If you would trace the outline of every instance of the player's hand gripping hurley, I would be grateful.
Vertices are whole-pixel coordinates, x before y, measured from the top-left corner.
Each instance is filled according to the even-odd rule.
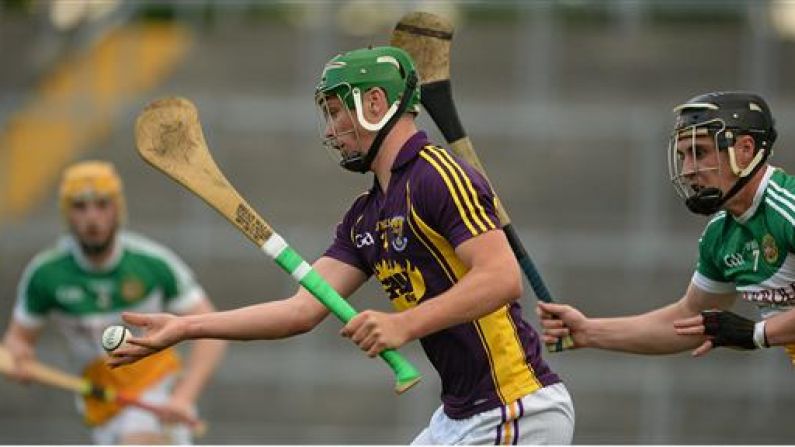
[[[420,74],[421,84],[421,103],[428,112],[455,154],[466,160],[482,174],[488,177],[476,152],[460,121],[452,95],[450,79],[450,49],[454,28],[448,20],[430,13],[420,12],[413,12],[404,16],[397,24],[392,34],[390,45],[401,48],[410,54]],[[545,302],[553,302],[553,298],[513,227],[510,218],[502,205],[501,201],[496,199],[497,212],[507,238],[514,253],[537,298]],[[568,335],[553,345],[546,345],[549,352],[559,352],[573,346],[573,340]]]
[[[279,236],[257,212],[252,209],[225,177],[214,161],[205,142],[196,108],[188,99],[176,97],[157,100],[148,105],[137,118],[135,131],[138,151],[147,162],[173,179],[201,198],[233,224],[315,297],[338,318],[346,323],[357,314],[356,310],[343,298],[294,250]],[[394,349],[384,350],[380,355],[390,366],[396,377],[395,392],[402,393],[420,380],[420,374],[414,366]]]

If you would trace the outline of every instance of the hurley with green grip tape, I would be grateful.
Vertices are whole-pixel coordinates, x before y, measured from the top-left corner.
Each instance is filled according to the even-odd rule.
[[[201,198],[233,224],[345,324],[358,313],[344,298],[268,225],[260,215],[256,213],[228,181],[215,163],[205,142],[196,108],[188,99],[176,97],[171,97],[154,101],[143,110],[136,121],[136,141],[139,154],[151,165],[163,172]],[[396,377],[395,391],[400,394],[420,381],[419,371],[398,352],[392,349],[383,351],[380,355],[392,369]]]

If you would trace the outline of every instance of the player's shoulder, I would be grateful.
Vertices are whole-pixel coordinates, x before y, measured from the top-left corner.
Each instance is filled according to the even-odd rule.
[[[769,194],[783,194],[784,197],[795,201],[795,176],[789,174],[782,169],[776,167],[770,177],[767,190]]]
[[[781,167],[770,166],[771,173],[769,179],[769,184],[774,184],[780,187],[784,187],[791,190],[795,190],[795,176],[789,173]]]
[[[356,213],[364,209],[374,195],[372,189],[370,190],[364,191],[355,197],[349,209],[349,213],[352,212]]]
[[[169,263],[180,261],[175,252],[164,244],[142,234],[126,230],[119,232],[118,239],[124,251],[134,256],[156,259]]]
[[[68,237],[62,237],[55,242],[36,253],[27,264],[24,270],[21,278],[23,282],[32,281],[34,277],[45,279],[54,275],[63,270],[71,261],[71,255],[70,242]]]
[[[358,220],[367,212],[369,203],[374,195],[372,189],[361,193],[353,199],[352,203],[344,214],[344,216],[340,224],[344,227],[352,226]]]
[[[61,237],[54,243],[44,248],[35,254],[28,264],[28,269],[44,269],[57,267],[64,262],[71,256],[70,241],[68,237]]]
[[[458,166],[460,166],[460,161],[454,155],[449,153],[445,148],[432,144],[427,144],[419,149],[417,158],[418,162],[415,165],[413,171],[416,174],[432,174],[432,177],[437,177],[438,174],[448,172]]]
[[[795,176],[790,175],[780,168],[775,168],[768,181],[764,199],[765,205],[764,209],[767,217],[766,221],[768,228],[775,234],[788,234],[795,225]],[[784,233],[779,233],[779,231],[784,231]]]
[[[730,221],[727,218],[727,212],[723,209],[712,216],[706,225],[702,234],[701,242],[717,239],[722,233],[725,227],[725,224]]]
[[[445,148],[432,144],[428,144],[421,148],[418,155],[418,160],[412,171],[411,182],[417,185],[440,184],[451,186],[466,186],[472,183],[478,184],[482,181],[480,174],[466,161],[451,153]]]

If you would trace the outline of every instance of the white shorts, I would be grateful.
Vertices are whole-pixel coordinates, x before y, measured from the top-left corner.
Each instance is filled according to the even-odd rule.
[[[164,424],[153,414],[145,410],[131,406],[127,406],[106,423],[92,428],[91,433],[94,444],[103,445],[119,444],[123,436],[135,433],[153,433],[164,434],[171,443],[177,445],[186,445],[192,443],[190,428],[183,424]],[[171,375],[159,382],[142,394],[141,400],[152,404],[165,404],[170,398],[176,376]],[[78,404],[81,410],[83,406],[82,398],[80,398]]]
[[[575,416],[571,397],[562,382],[541,389],[510,404],[477,414],[465,419],[452,419],[445,414],[441,406],[434,412],[429,425],[412,441],[412,445],[512,445],[521,444],[544,445],[560,445],[571,444],[573,436]]]

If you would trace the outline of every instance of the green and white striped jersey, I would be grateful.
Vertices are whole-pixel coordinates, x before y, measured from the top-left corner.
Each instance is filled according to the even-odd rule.
[[[745,300],[757,305],[764,319],[795,306],[795,259],[792,254],[795,249],[795,178],[775,167],[768,167],[754,197],[752,205],[742,216],[735,217],[723,211],[716,214],[708,224],[699,242],[699,258],[692,282],[702,290],[713,293],[724,293],[739,292]]]
[[[110,324],[119,324],[121,311],[185,313],[204,299],[205,293],[188,267],[170,250],[142,236],[128,232],[118,232],[112,255],[102,267],[94,267],[87,259],[72,236],[65,236],[58,240],[55,246],[36,255],[23,272],[18,288],[14,317],[15,321],[29,329],[43,326],[46,317],[50,317],[68,342],[80,367],[104,353],[100,341],[102,331]]]

